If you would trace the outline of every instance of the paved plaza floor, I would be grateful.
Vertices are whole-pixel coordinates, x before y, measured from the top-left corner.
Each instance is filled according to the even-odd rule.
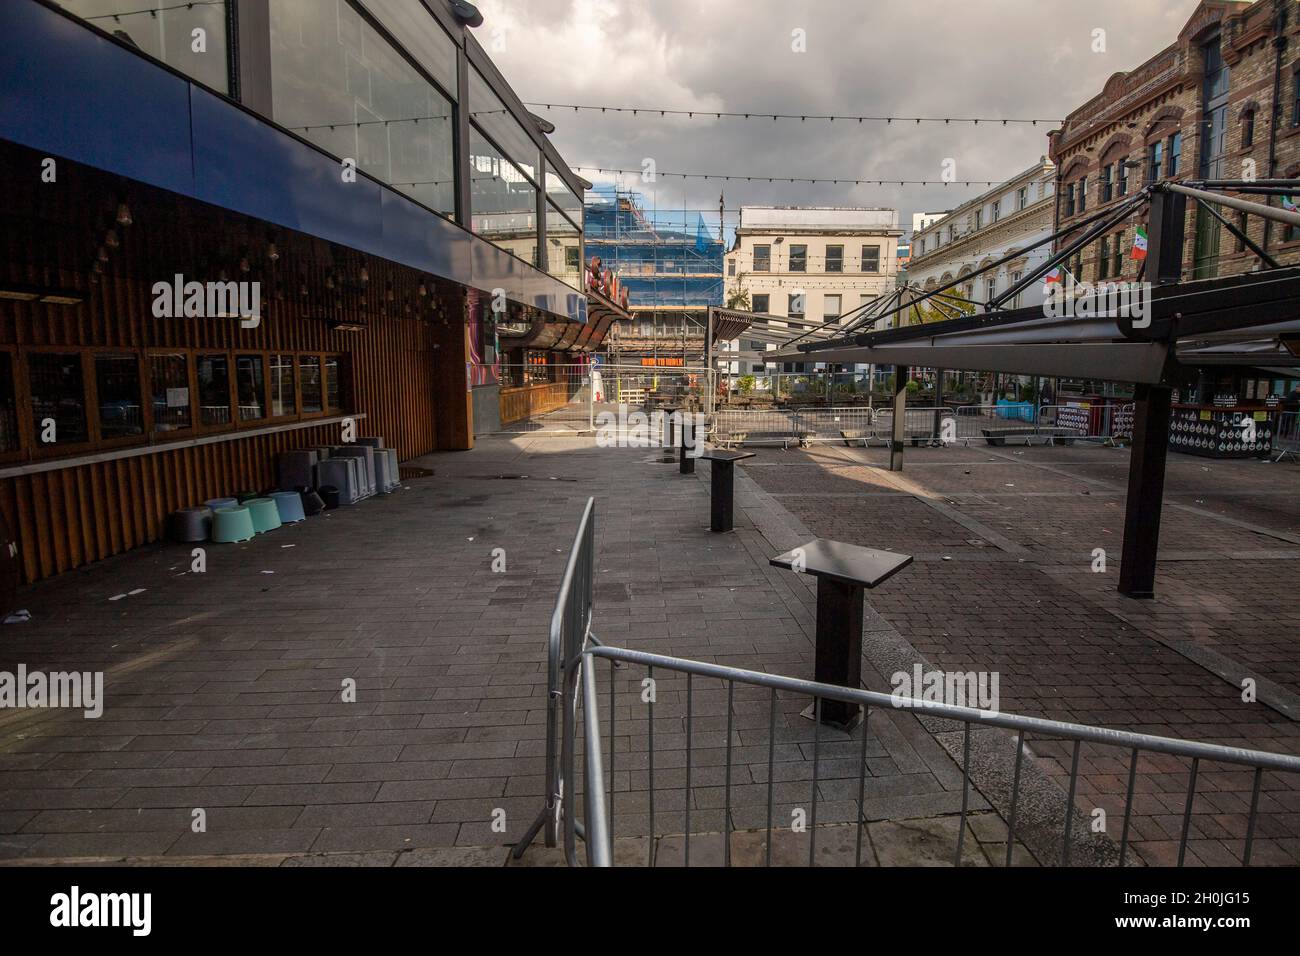
[[[236,545],[209,545],[206,573],[192,572],[189,547],[156,545],[38,584],[23,595],[33,620],[0,628],[0,669],[104,671],[103,717],[39,710],[0,711],[0,860],[12,863],[94,861],[301,864],[498,864],[542,807],[547,623],[583,501],[597,498],[596,634],[607,644],[811,678],[815,611],[813,581],[769,566],[767,558],[817,535],[915,555],[915,564],[868,596],[863,683],[887,691],[891,672],[914,665],[999,672],[1001,710],[1299,754],[1295,699],[1300,690],[1300,607],[1291,588],[1300,553],[1299,468],[1290,463],[1216,462],[1171,455],[1157,600],[1137,603],[1116,596],[1127,451],[1098,447],[908,449],[904,473],[887,473],[882,449],[762,450],[739,471],[736,533],[709,534],[707,466],[684,478],[654,450],[597,448],[592,438],[520,436],[483,439],[473,452],[431,455],[410,464],[433,470],[393,493]],[[732,708],[730,815],[726,820],[726,691],[662,675],[654,715],[656,861],[673,863],[689,806],[697,863],[720,853],[722,830],[731,828],[739,862],[765,840],[772,746],[772,818],[780,835],[812,804],[815,749],[820,860],[839,863],[855,832],[861,736],[820,732],[798,713],[808,701],[781,697],[772,740],[767,693],[737,689]],[[961,805],[960,734],[944,723],[873,709],[866,744],[864,864],[943,860]],[[614,829],[622,860],[650,856],[649,722],[638,673],[615,671]],[[1143,757],[1136,790],[1130,863],[1172,863],[1185,799],[1187,767],[1174,758]],[[1240,856],[1251,774],[1202,766],[1187,862],[1230,863]],[[1070,747],[1057,740],[1032,740],[1019,862],[1055,863]],[[996,864],[1005,856],[1006,735],[978,735],[966,862]],[[1113,862],[1127,779],[1127,754],[1085,747],[1076,805],[1085,820],[1102,808],[1113,822],[1104,833],[1081,836],[1076,862]],[[1266,775],[1255,863],[1300,862],[1300,783]],[[772,846],[777,862],[804,852],[782,836]],[[1256,680],[1259,700],[1242,702],[1242,678]],[[1095,549],[1106,549],[1107,570],[1094,573]],[[535,849],[523,861],[555,862]]]

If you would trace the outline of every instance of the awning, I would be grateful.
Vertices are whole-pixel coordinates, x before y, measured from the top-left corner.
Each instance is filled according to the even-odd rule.
[[[566,352],[590,352],[600,348],[610,327],[615,320],[630,318],[630,314],[605,296],[589,289],[586,293],[587,305],[585,323],[562,318],[553,314],[534,311],[527,329],[522,331],[502,329],[498,332],[502,349],[518,348]]]
[[[1288,269],[1191,282],[1155,289],[1145,327],[1132,316],[1110,312],[1088,317],[1048,317],[1040,307],[989,313],[803,344],[765,356],[775,361],[914,366],[1148,384],[1162,383],[1171,357],[1184,364],[1300,366],[1300,360],[1286,348],[1284,341],[1300,332],[1300,269]]]

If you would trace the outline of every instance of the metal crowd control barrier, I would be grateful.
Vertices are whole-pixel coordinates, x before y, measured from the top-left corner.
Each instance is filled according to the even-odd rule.
[[[878,442],[886,445],[891,441],[893,412],[889,407],[846,406],[830,407],[756,409],[722,408],[715,413],[711,437],[716,443],[726,445],[806,445],[814,443],[849,441]],[[940,441],[944,439],[944,420],[953,416],[949,408],[907,408],[904,414],[904,440],[923,441]]]
[[[726,666],[601,645],[592,634],[594,547],[594,499],[587,500],[559,590],[549,632],[545,807],[513,852],[517,859],[542,830],[548,847],[554,847],[562,825],[566,862],[578,866],[577,839],[584,839],[587,866],[612,866],[615,807],[616,666],[645,666],[648,679],[660,670],[686,676],[684,863],[690,862],[695,682],[716,679],[726,687],[726,728],[723,820],[724,865],[731,866],[732,776],[736,685],[768,689],[768,725],[765,864],[771,865],[778,693],[808,697],[813,701],[812,779],[810,784],[809,865],[815,865],[822,746],[820,712],[824,699],[862,706],[857,765],[855,862],[860,866],[866,817],[864,806],[871,708],[889,708],[958,721],[963,725],[962,798],[953,865],[961,866],[971,788],[971,727],[999,727],[1016,733],[1016,752],[1007,824],[1006,865],[1013,864],[1025,745],[1029,735],[1073,741],[1067,801],[1063,820],[1060,865],[1069,865],[1082,743],[1117,748],[1130,754],[1118,864],[1126,863],[1139,757],[1143,752],[1191,759],[1181,826],[1177,864],[1184,864],[1202,762],[1224,763],[1253,769],[1252,794],[1240,862],[1251,864],[1264,772],[1300,773],[1300,757],[981,710],[826,684]],[[648,697],[649,842],[647,865],[655,863],[655,804],[654,693]],[[610,661],[608,732],[608,795],[595,659]],[[584,751],[582,819],[576,813],[576,756],[580,743]],[[578,738],[577,707],[582,703],[582,742]]]
[[[548,639],[548,675],[546,712],[545,805],[513,853],[517,859],[542,830],[546,847],[555,848],[567,785],[574,780],[577,691],[576,681],[571,679],[580,666],[580,655],[588,644],[594,599],[594,563],[595,507],[594,498],[588,498],[582,514],[551,617]],[[585,833],[572,814],[566,814],[565,851],[571,865],[575,859],[574,838]]]
[[[1279,453],[1275,461],[1281,461],[1289,456],[1294,460],[1300,460],[1300,413],[1294,412],[1284,412],[1279,417],[1279,423],[1274,442],[1274,447]]]

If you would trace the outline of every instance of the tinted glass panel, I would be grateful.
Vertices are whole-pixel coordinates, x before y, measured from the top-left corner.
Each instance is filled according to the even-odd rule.
[[[363,4],[406,50],[454,99],[457,95],[456,72],[456,45],[430,13],[416,0],[363,0]]]
[[[193,424],[189,390],[188,359],[184,353],[150,356],[151,399],[154,430],[163,432],[190,428]]]
[[[547,211],[547,272],[574,288],[581,288],[580,252],[581,237],[578,227],[548,202]]]
[[[13,356],[7,352],[0,352],[0,452],[16,451],[20,446],[20,439],[17,419],[15,381],[13,371]]]
[[[108,439],[142,434],[144,430],[141,397],[139,362],[135,355],[96,355],[94,359],[98,402],[101,438]]]
[[[326,381],[326,396],[327,408],[331,411],[337,411],[341,409],[342,385],[340,360],[336,357],[327,357],[325,361]]]
[[[270,0],[273,110],[276,122],[293,130],[337,157],[355,159],[359,168],[448,217],[454,210],[454,171],[451,102],[430,84],[343,0]]]
[[[28,356],[28,363],[34,431],[38,445],[63,445],[88,441],[85,407],[84,386],[80,354],[33,353]],[[52,432],[47,426],[53,422]]]
[[[470,83],[470,118],[505,150],[511,160],[536,183],[539,148],[492,90],[477,69],[471,66],[469,71]]]
[[[236,379],[237,401],[239,408],[239,417],[241,421],[254,420],[266,417],[265,402],[265,383],[262,356],[241,355],[236,357]]]
[[[113,35],[129,45],[161,60],[177,70],[223,93],[228,92],[226,39],[227,5],[223,0],[195,0],[187,5],[172,0],[56,0],[59,6]],[[193,34],[194,29],[202,29],[202,53],[193,49],[197,42]]]
[[[310,356],[300,356],[299,364],[300,368],[302,404],[304,413],[317,413],[323,410],[322,397],[321,362],[319,356]]]
[[[292,355],[271,355],[270,360],[272,416],[293,415],[296,410],[294,363]]]
[[[231,423],[230,400],[229,358],[224,355],[202,355],[197,360],[197,367],[200,408],[200,422],[205,425],[222,425]]]
[[[536,241],[536,190],[519,170],[475,129],[471,128],[470,152],[472,229],[477,234],[526,261],[531,261]]]

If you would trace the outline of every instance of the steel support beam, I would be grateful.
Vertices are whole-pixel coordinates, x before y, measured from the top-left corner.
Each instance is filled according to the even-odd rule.
[[[903,471],[903,456],[905,429],[905,414],[907,391],[906,386],[911,371],[908,366],[895,366],[895,393],[893,409],[890,450],[890,463],[889,470],[899,472]]]
[[[1137,385],[1135,392],[1135,413],[1132,452],[1130,462],[1119,589],[1121,594],[1134,599],[1153,599],[1169,432],[1171,388],[1161,385]]]

